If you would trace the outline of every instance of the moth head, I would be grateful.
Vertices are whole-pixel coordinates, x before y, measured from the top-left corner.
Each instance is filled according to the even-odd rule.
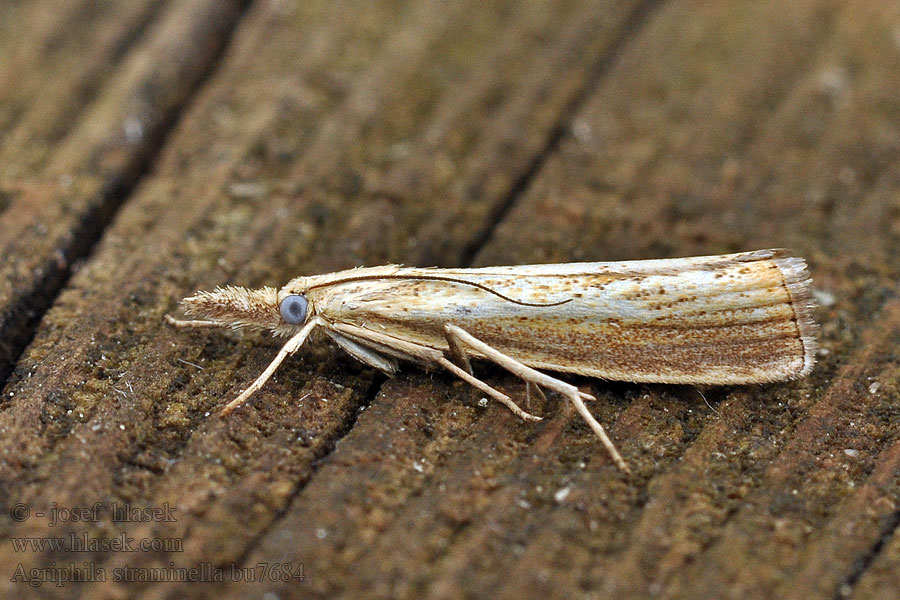
[[[210,291],[202,291],[184,299],[182,304],[186,314],[196,317],[201,317],[227,327],[269,330],[277,334],[288,335],[305,322],[309,315],[309,304],[301,294],[282,294],[281,299],[275,288],[268,287],[253,289],[231,286],[227,286]]]

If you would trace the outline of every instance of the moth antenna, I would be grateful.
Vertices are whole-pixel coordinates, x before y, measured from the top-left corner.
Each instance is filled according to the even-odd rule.
[[[418,275],[379,275],[375,276],[366,276],[350,277],[309,287],[308,289],[313,289],[335,285],[348,282],[356,281],[390,279],[414,280],[441,281],[449,282],[472,286],[492,294],[504,300],[518,305],[534,307],[552,307],[561,305],[572,301],[571,298],[562,301],[550,303],[534,303],[518,300],[505,295],[498,291],[479,283],[462,279],[438,276]]]

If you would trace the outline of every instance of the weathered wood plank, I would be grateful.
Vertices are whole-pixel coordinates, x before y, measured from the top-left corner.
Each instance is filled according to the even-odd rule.
[[[104,89],[123,59],[146,32],[146,28],[158,18],[164,2],[102,2],[86,3],[81,0],[63,2],[6,3],[3,23],[18,25],[2,34],[5,58],[0,64],[0,132],[0,160],[4,180],[32,178],[46,165],[57,144],[76,126],[82,114]]]
[[[23,347],[31,337],[36,318],[44,312],[71,271],[72,263],[86,255],[139,175],[146,169],[170,124],[213,63],[241,11],[242,0],[181,3],[142,2],[38,2],[6,5],[6,17],[20,28],[8,28],[0,40],[8,60],[0,61],[0,259],[0,376],[6,377]]]

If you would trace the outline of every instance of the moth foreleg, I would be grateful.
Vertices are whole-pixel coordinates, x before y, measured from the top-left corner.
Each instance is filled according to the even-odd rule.
[[[466,346],[476,351],[485,357],[501,366],[528,383],[532,383],[560,393],[571,401],[579,413],[585,420],[599,438],[617,466],[625,473],[630,473],[630,470],[601,425],[591,414],[585,405],[583,399],[590,396],[580,391],[577,387],[538,371],[504,354],[458,327],[447,323],[444,327],[445,335],[449,338],[454,337],[460,345]]]
[[[289,356],[298,350],[313,329],[322,323],[319,318],[315,318],[306,323],[301,330],[290,338],[279,351],[277,355],[258,378],[245,390],[237,397],[226,405],[221,412],[221,416],[226,416],[236,408],[242,404],[261,388],[274,373],[287,356]]]

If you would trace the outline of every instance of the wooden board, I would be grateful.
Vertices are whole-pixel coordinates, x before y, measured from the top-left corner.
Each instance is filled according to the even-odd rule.
[[[54,598],[465,598],[893,598],[900,583],[900,456],[898,395],[900,355],[900,101],[900,10],[875,0],[729,3],[570,0],[552,3],[491,1],[101,2],[35,0],[0,6],[0,373],[0,495],[3,499],[0,596]],[[277,285],[298,274],[389,262],[449,266],[669,257],[787,246],[809,260],[820,304],[820,361],[810,378],[786,384],[724,388],[627,384],[568,378],[599,399],[593,407],[635,472],[630,479],[618,472],[577,414],[553,397],[535,407],[547,419],[526,424],[446,374],[406,369],[390,380],[357,363],[324,338],[311,341],[249,404],[222,420],[216,408],[253,380],[277,350],[277,342],[258,334],[173,330],[162,322],[184,294],[222,284]],[[475,364],[480,376],[517,397],[525,392],[517,381],[488,364]],[[111,511],[127,507],[158,510],[142,520],[117,521]],[[27,584],[56,576],[91,580]]]

